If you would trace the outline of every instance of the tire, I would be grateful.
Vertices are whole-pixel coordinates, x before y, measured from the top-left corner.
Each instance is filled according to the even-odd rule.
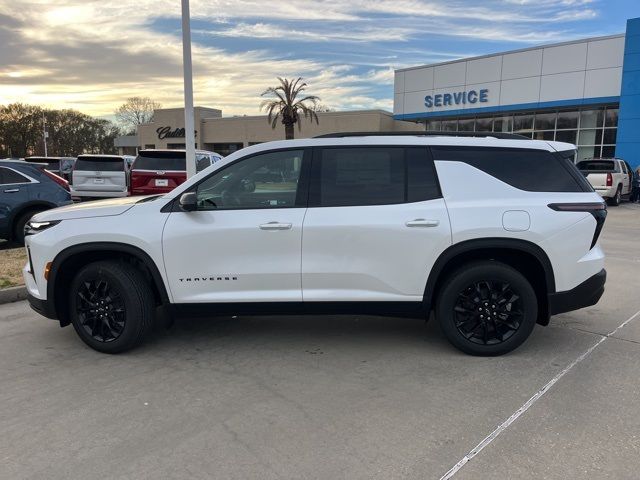
[[[113,261],[100,261],[83,266],[70,284],[69,297],[71,323],[79,336],[89,347],[104,353],[119,353],[132,349],[141,343],[146,335],[153,328],[155,309],[155,299],[149,283],[141,272],[129,264]]]
[[[13,234],[12,239],[16,244],[20,245],[24,245],[24,228],[27,222],[35,215],[44,210],[30,210],[23,214],[19,217],[14,225],[13,230]]]
[[[458,349],[468,354],[480,356],[496,356],[510,352],[523,343],[530,335],[537,321],[538,305],[536,294],[528,280],[514,268],[496,261],[481,261],[463,265],[446,278],[436,300],[436,317],[446,338]]]
[[[622,191],[622,186],[618,186],[616,193],[609,201],[609,205],[614,206],[619,206],[622,200],[621,195],[622,197],[621,189]]]

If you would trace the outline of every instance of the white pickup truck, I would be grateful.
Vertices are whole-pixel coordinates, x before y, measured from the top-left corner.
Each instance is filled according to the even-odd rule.
[[[632,188],[633,171],[628,163],[621,159],[614,158],[610,159],[595,158],[583,160],[577,163],[577,167],[585,176],[596,192],[606,200],[610,205],[617,206],[620,204],[623,198],[629,198]]]

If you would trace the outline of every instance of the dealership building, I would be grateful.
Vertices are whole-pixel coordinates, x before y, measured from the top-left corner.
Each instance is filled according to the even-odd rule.
[[[284,139],[284,127],[279,121],[275,129],[271,127],[266,115],[222,117],[221,110],[203,107],[194,107],[194,121],[196,137],[196,148],[213,151],[226,156],[242,148],[264,142]],[[303,118],[295,129],[295,138],[306,138],[324,134],[338,132],[415,130],[417,124],[394,119],[391,112],[380,110],[365,110],[361,111],[318,112],[318,122]],[[135,154],[140,148],[175,149],[185,149],[184,109],[180,108],[156,109],[152,122],[138,126],[136,136],[117,137],[114,143],[120,154]]]
[[[634,166],[640,165],[640,18],[628,20],[625,34],[585,39],[397,70],[394,83],[394,119],[419,122],[429,130],[514,132],[536,139],[564,141],[578,145],[577,159],[592,157],[621,157]]]

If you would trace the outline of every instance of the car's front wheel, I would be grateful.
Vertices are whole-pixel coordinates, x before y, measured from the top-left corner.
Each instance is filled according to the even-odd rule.
[[[451,343],[463,352],[474,355],[493,356],[508,353],[523,343],[533,330],[537,319],[538,307],[536,293],[527,279],[515,269],[505,264],[495,261],[484,261],[467,264],[456,270],[445,280],[436,301],[436,316],[445,335]]]
[[[134,267],[123,262],[111,261],[100,261],[83,266],[71,283],[69,291],[70,313],[73,326],[80,338],[90,347],[103,353],[119,353],[137,346],[151,329],[154,320],[155,304],[153,293],[148,282],[142,273]]]

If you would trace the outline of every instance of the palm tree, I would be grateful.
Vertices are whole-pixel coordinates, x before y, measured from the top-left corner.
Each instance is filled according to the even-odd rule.
[[[294,138],[294,124],[298,123],[300,129],[300,115],[315,121],[318,123],[318,117],[315,108],[317,103],[320,99],[316,96],[310,95],[298,100],[297,97],[304,91],[307,84],[303,82],[300,76],[294,81],[278,77],[280,85],[276,87],[270,87],[261,94],[261,96],[274,96],[275,98],[263,101],[260,106],[260,110],[265,110],[268,114],[268,121],[271,125],[273,129],[275,129],[279,118],[285,127],[285,138],[288,140]]]

